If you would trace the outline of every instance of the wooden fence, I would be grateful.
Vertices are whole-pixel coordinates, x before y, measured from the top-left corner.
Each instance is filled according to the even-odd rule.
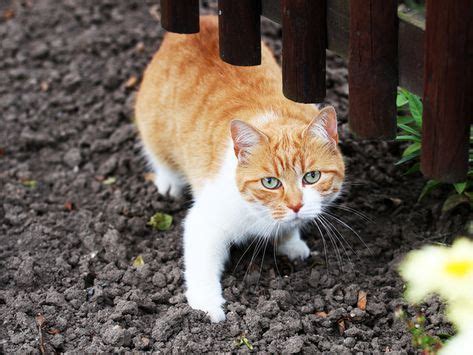
[[[465,181],[468,169],[470,126],[473,120],[473,0],[426,0],[426,23],[411,20],[407,15],[398,16],[398,0],[219,0],[219,44],[221,59],[233,65],[257,65],[261,63],[260,15],[282,24],[282,49],[283,94],[290,99],[304,104],[321,102],[325,97],[326,48],[348,59],[349,81],[349,126],[359,138],[377,138],[394,139],[396,134],[396,92],[399,85],[423,97],[424,110],[423,115],[421,162],[421,171],[428,177],[447,182]],[[195,33],[199,31],[199,0],[161,0],[162,24],[166,30],[181,33]]]

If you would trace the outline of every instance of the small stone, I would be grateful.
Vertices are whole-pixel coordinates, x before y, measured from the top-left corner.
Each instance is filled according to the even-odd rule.
[[[345,346],[349,348],[353,348],[355,346],[356,342],[355,338],[351,337],[348,337],[344,339],[343,344]]]
[[[67,151],[63,158],[64,163],[66,163],[69,167],[73,168],[79,166],[82,160],[81,151],[77,148],[71,148],[71,149]]]
[[[286,340],[284,350],[281,352],[285,354],[292,353],[299,353],[304,345],[304,341],[302,337],[300,336],[295,336],[291,337]]]
[[[108,344],[118,347],[127,345],[131,342],[131,337],[128,331],[124,329],[119,325],[111,325],[105,329],[102,335],[103,341]]]
[[[316,296],[318,297],[315,297],[313,302],[316,311],[320,311],[324,310],[325,304],[324,300],[320,296]]]

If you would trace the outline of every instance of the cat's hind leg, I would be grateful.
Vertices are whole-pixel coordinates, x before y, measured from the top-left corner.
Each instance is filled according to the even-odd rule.
[[[161,195],[168,195],[174,199],[180,198],[186,185],[186,182],[183,177],[172,169],[162,162],[145,148],[144,150],[146,158],[154,173],[154,183],[158,190]]]
[[[310,254],[310,250],[306,243],[301,239],[299,229],[295,229],[284,236],[278,238],[277,243],[277,248],[278,254],[285,255],[291,260],[295,260],[298,259],[302,260],[308,258]]]

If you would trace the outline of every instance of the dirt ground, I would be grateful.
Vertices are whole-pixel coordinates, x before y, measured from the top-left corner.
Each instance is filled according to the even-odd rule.
[[[394,318],[393,312],[400,305],[413,315],[417,309],[406,307],[402,297],[403,285],[395,269],[407,251],[429,242],[449,242],[462,231],[470,213],[463,206],[444,216],[439,210],[448,191],[439,190],[420,204],[415,201],[425,181],[419,176],[403,176],[403,168],[394,166],[402,151],[398,143],[354,140],[347,130],[347,72],[345,63],[331,54],[328,61],[328,102],[336,106],[340,116],[341,147],[346,158],[348,182],[340,205],[357,210],[372,219],[368,222],[357,213],[341,209],[332,210],[360,235],[366,246],[344,224],[335,225],[348,242],[337,254],[326,232],[326,244],[315,229],[304,234],[312,250],[321,252],[302,263],[291,263],[281,257],[274,258],[272,249],[259,254],[250,263],[253,248],[241,258],[244,249],[235,249],[223,279],[227,321],[212,325],[203,313],[189,309],[183,296],[181,224],[190,202],[167,202],[145,178],[145,168],[133,122],[132,104],[141,73],[162,39],[163,31],[159,26],[157,1],[78,0],[3,0],[1,4],[0,41],[0,321],[0,352],[40,352],[41,343],[47,352],[151,350],[164,352],[249,351],[248,346],[238,344],[243,335],[258,352],[359,352],[412,351],[411,338],[404,324]],[[441,313],[442,305],[434,299],[423,305],[431,335],[452,332]],[[151,215],[159,211],[174,215],[174,226],[167,232],[157,232],[146,225]],[[281,30],[278,26],[267,21],[263,23],[264,38],[279,59]],[[40,338],[34,316],[41,312],[46,321]],[[359,291],[367,292],[366,309],[356,308]],[[215,4],[203,0],[202,13],[214,11]],[[131,261],[140,254],[145,265],[135,268]]]

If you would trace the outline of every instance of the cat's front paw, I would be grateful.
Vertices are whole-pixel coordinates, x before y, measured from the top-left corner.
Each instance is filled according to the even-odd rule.
[[[188,290],[186,293],[187,300],[191,308],[203,311],[207,313],[210,318],[211,322],[216,323],[223,321],[226,319],[225,313],[222,306],[225,301],[221,296],[215,297],[211,297],[203,295],[199,292],[193,292]]]
[[[303,260],[309,257],[310,253],[310,249],[303,240],[294,238],[286,241],[278,246],[278,254],[285,255],[292,261],[299,259],[299,260]]]

